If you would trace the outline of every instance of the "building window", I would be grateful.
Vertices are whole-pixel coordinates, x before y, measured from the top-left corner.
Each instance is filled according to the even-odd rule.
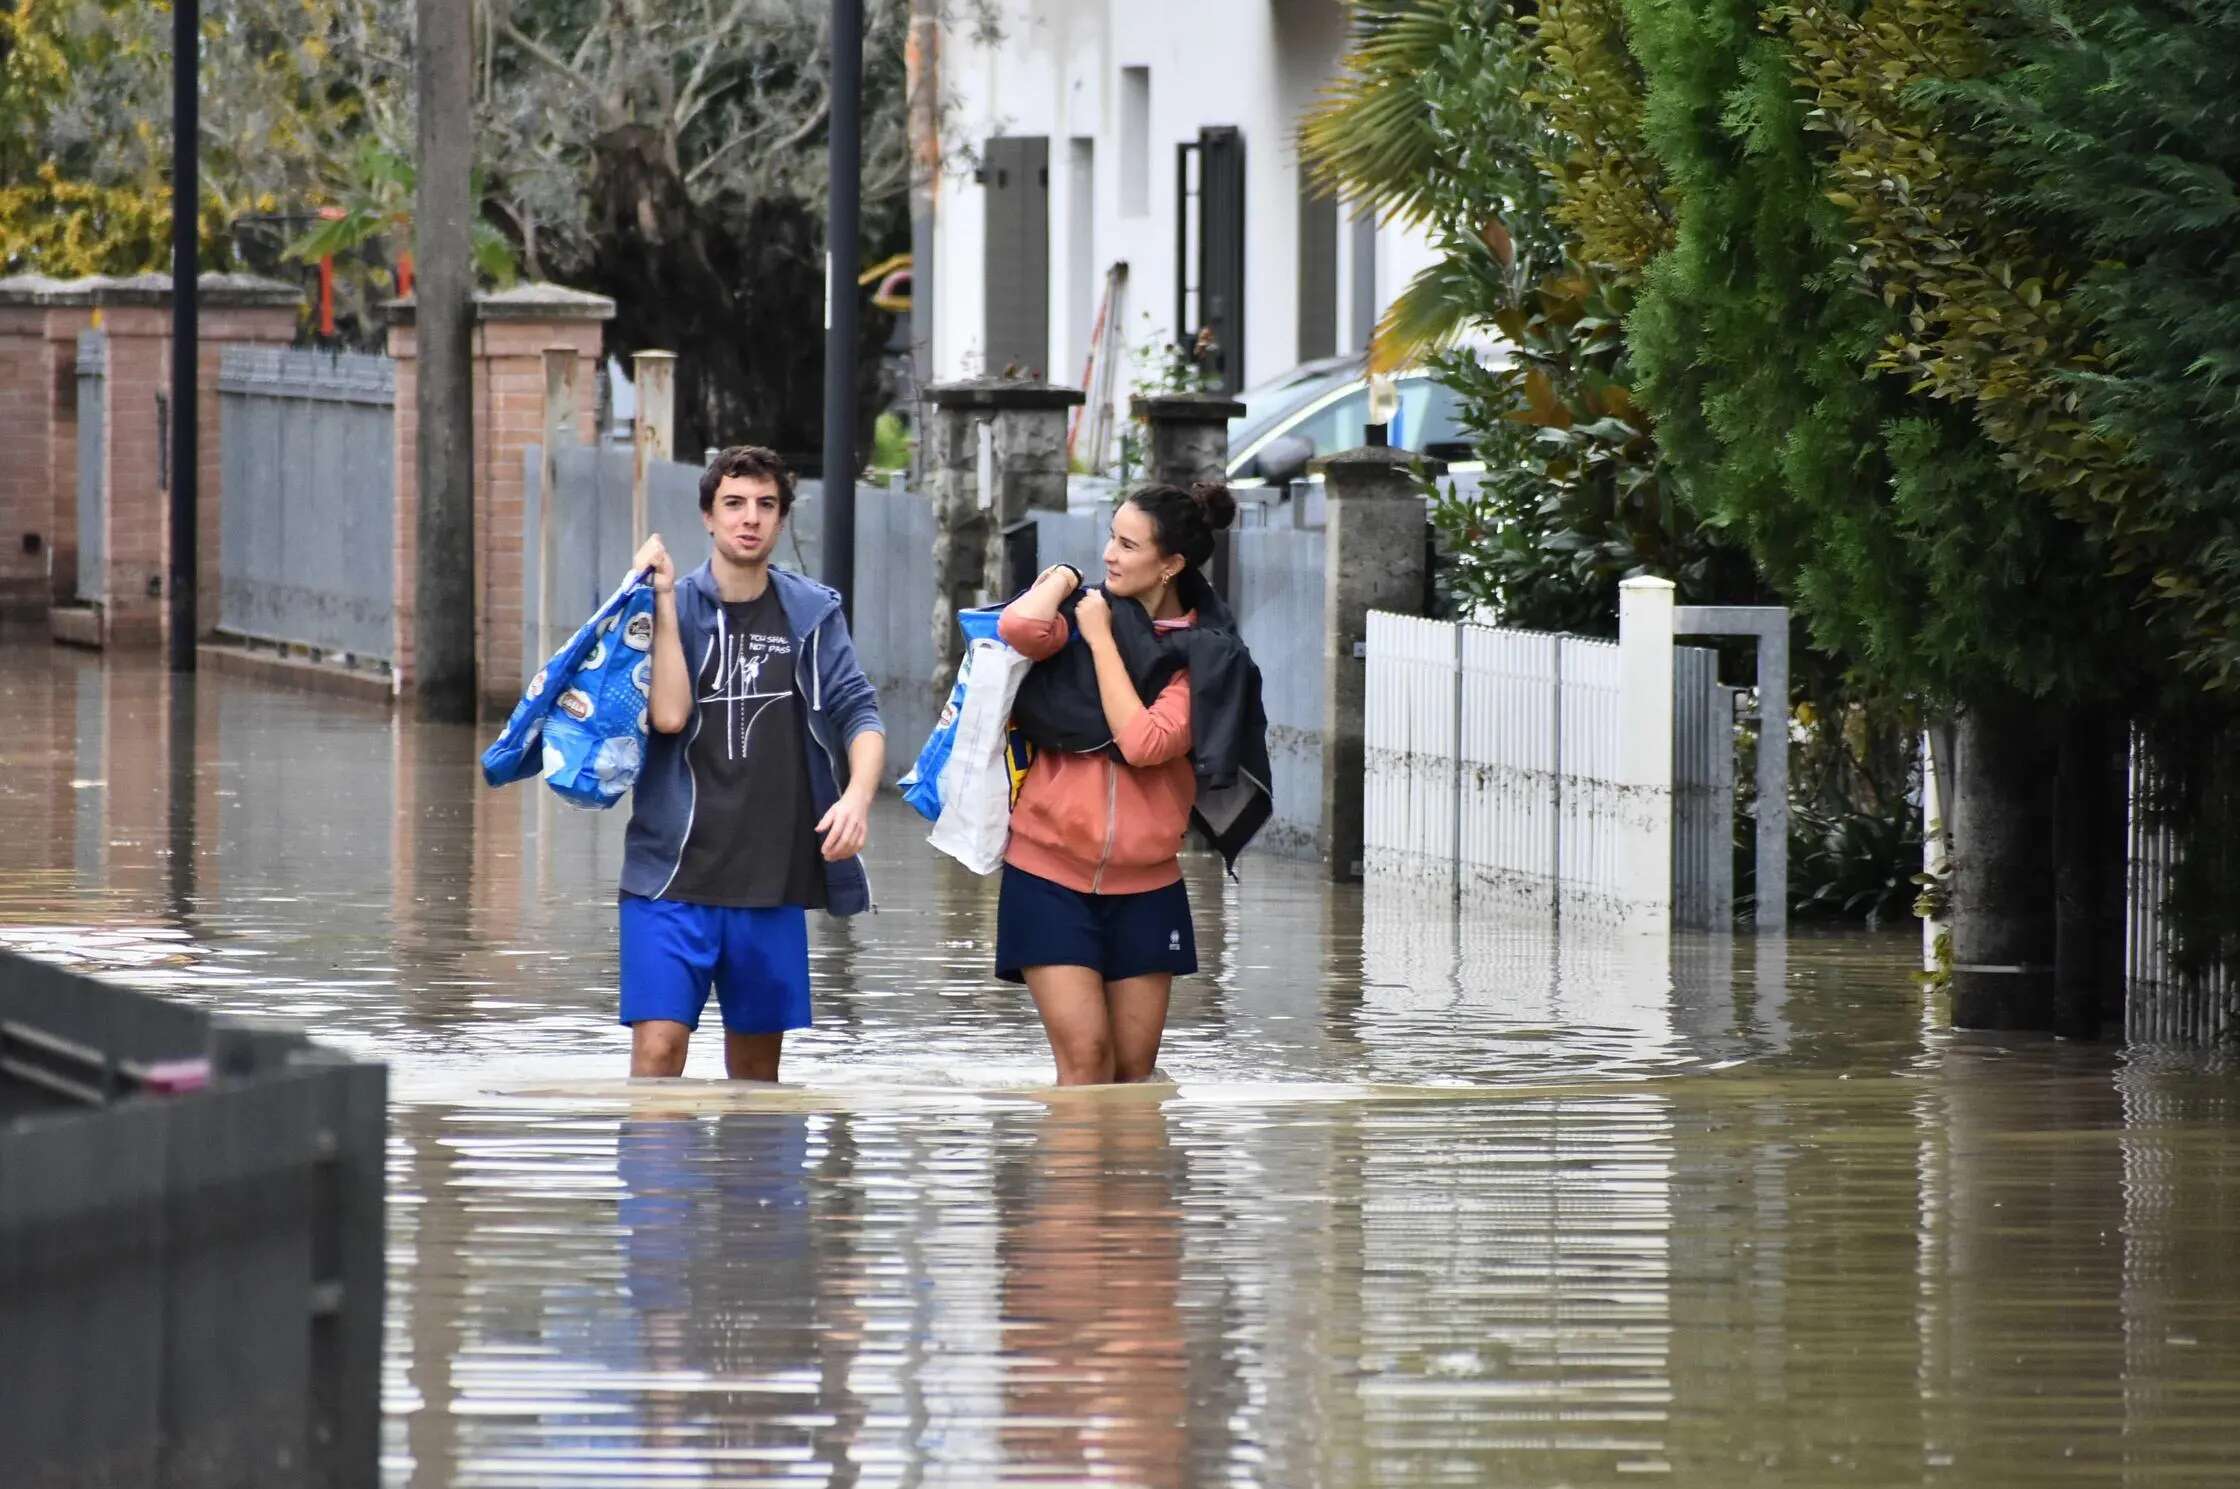
[[[1120,161],[1120,209],[1123,216],[1136,217],[1148,215],[1150,203],[1150,68],[1138,66],[1121,69],[1119,133]]]

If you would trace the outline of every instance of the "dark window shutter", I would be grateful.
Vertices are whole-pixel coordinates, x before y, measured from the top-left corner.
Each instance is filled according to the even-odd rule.
[[[983,176],[986,209],[984,259],[984,371],[992,377],[1013,365],[1038,377],[1046,376],[1049,351],[1048,139],[1044,137],[998,137],[985,142]]]
[[[1302,172],[1298,227],[1298,360],[1303,363],[1335,355],[1337,348],[1337,274],[1338,204],[1334,195],[1318,193]]]
[[[1220,391],[1235,393],[1245,386],[1244,342],[1245,328],[1245,146],[1239,129],[1224,126],[1201,129],[1199,278],[1201,323],[1212,329],[1215,346],[1214,366]]]

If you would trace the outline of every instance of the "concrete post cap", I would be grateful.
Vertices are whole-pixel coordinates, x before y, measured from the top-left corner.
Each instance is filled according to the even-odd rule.
[[[1366,474],[1380,469],[1411,473],[1423,461],[1423,457],[1407,450],[1388,446],[1363,446],[1334,453],[1316,463],[1316,467],[1330,473],[1343,468],[1348,474]]]
[[[1180,393],[1132,397],[1131,410],[1133,416],[1159,422],[1223,422],[1244,416],[1245,404],[1223,393]]]
[[[1334,492],[1343,486],[1358,495],[1416,496],[1419,474],[1436,474],[1444,467],[1408,450],[1379,446],[1365,446],[1332,454],[1310,465],[1310,470],[1322,474],[1328,487]]]
[[[975,378],[936,384],[925,389],[924,398],[936,407],[944,409],[1033,410],[1051,410],[1068,408],[1082,404],[1086,398],[1082,391],[1068,386],[1037,380],[990,378]]]
[[[536,321],[610,321],[617,311],[612,298],[545,282],[527,282],[502,291],[476,291],[472,298],[475,319],[480,322]],[[416,298],[404,297],[384,301],[381,306],[386,322],[392,325],[412,325],[416,317]]]
[[[68,280],[33,274],[10,276],[0,280],[0,304],[62,307],[83,306],[166,306],[172,298],[172,277],[162,272],[127,276],[89,276]],[[252,275],[214,272],[197,277],[198,303],[209,308],[277,308],[298,310],[306,303],[303,293],[291,283]]]

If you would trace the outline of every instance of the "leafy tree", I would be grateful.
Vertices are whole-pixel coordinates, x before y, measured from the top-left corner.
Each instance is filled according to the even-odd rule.
[[[16,0],[0,12],[0,182],[0,261],[10,270],[66,275],[160,270],[169,267],[171,131],[171,11],[167,0]],[[313,187],[325,162],[341,157],[389,82],[360,74],[348,62],[358,39],[376,32],[396,0],[231,0],[205,16],[202,33],[201,218],[204,262],[211,268],[239,267],[258,250],[241,240],[239,228],[292,207]]]
[[[830,100],[826,6],[815,0],[561,0],[531,6],[514,0],[478,0],[487,25],[478,111],[489,208],[518,244],[525,270],[611,295],[618,306],[609,341],[622,353],[652,346],[679,352],[677,403],[680,449],[752,435],[812,463],[820,450],[825,156]],[[864,21],[862,262],[907,248],[908,149],[904,134],[906,0],[868,0]],[[880,401],[877,350],[890,331],[884,313],[863,315],[861,396],[867,409]],[[953,23],[991,25],[989,0],[945,0]]]
[[[2103,4],[2072,15],[2034,0],[2019,0],[1999,33],[2001,67],[1931,94],[1989,133],[2003,208],[2072,244],[2068,306],[2092,325],[2092,359],[2057,369],[2092,435],[2123,455],[2119,477],[2094,490],[2092,517],[2122,577],[2140,585],[2156,630],[2134,660],[2158,683],[2142,725],[2163,785],[2151,802],[2178,831],[2183,848],[2168,907],[2187,963],[2240,963],[2240,725],[2240,413],[2231,394],[2240,365],[2240,271],[2231,252],[2240,206],[2240,11],[2230,0]],[[2163,661],[2175,652],[2181,675]]]
[[[1676,244],[1650,267],[1629,336],[1664,447],[1700,513],[1745,537],[1773,584],[1795,597],[1821,643],[1854,659],[1864,678],[1883,688],[1945,701],[2013,695],[2067,701],[2105,698],[2130,631],[2102,602],[2105,564],[2083,532],[2023,490],[1968,414],[1866,372],[1905,318],[1885,300],[1858,292],[1852,221],[1830,196],[1826,162],[1783,37],[1739,0],[1629,0],[1630,42],[1650,81],[1645,127],[1677,193]]]

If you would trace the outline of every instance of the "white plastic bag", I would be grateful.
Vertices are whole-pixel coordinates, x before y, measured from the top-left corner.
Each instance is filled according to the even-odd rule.
[[[981,876],[992,873],[1001,865],[1008,838],[1012,783],[1007,747],[1010,713],[1019,688],[1032,663],[1006,643],[991,637],[971,642],[965,692],[951,752],[938,777],[940,813],[927,842]]]

